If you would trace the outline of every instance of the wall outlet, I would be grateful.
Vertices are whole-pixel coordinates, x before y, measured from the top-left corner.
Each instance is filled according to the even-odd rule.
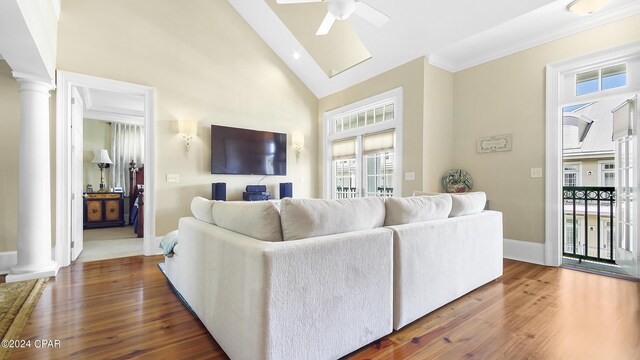
[[[542,168],[531,168],[530,171],[530,177],[533,178],[541,178],[543,175]]]
[[[411,181],[415,180],[415,172],[408,172],[406,173],[405,174],[405,180],[407,181]]]
[[[171,183],[179,183],[179,174],[167,174],[166,177],[166,182]]]

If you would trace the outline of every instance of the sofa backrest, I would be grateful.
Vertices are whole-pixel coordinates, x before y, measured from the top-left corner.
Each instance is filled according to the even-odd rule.
[[[283,241],[281,226],[280,215],[276,206],[273,202],[268,201],[254,202],[245,202],[239,201],[235,202],[215,201],[212,207],[212,213],[215,225],[225,229],[261,240],[268,241]]]
[[[445,219],[450,215],[452,207],[452,197],[448,194],[437,194],[439,195],[407,197],[393,197],[385,199],[386,215],[384,225],[389,226],[434,220]]]
[[[384,225],[385,215],[385,207],[383,198],[374,197],[360,198],[327,200],[321,199],[296,199],[286,198],[281,201],[280,212],[283,236],[284,240],[291,240],[363,230],[373,229]]]
[[[215,222],[213,218],[212,208],[215,200],[211,200],[201,197],[197,196],[192,199],[190,208],[191,208],[192,213],[196,219],[210,223],[215,225]]]
[[[460,193],[450,194],[452,199],[452,207],[451,212],[449,216],[452,217],[468,215],[474,214],[482,212],[485,207],[486,203],[486,193],[479,191],[481,192]]]

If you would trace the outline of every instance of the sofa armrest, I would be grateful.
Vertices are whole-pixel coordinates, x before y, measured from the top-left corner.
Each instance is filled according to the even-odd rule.
[[[405,325],[486,283],[502,275],[503,240],[502,213],[494,211],[484,211],[481,213],[438,220],[394,226],[390,227],[394,232],[394,329],[399,329]]]
[[[228,355],[235,359],[284,359],[297,358],[314,359],[337,358],[392,332],[392,231],[384,228],[285,242],[264,242],[191,218],[184,218],[180,220],[180,253],[167,261],[176,261],[170,279]]]

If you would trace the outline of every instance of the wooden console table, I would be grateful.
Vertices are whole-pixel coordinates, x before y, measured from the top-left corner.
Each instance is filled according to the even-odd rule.
[[[124,197],[122,193],[86,193],[84,196],[84,228],[99,228],[119,226],[125,226],[124,215]]]

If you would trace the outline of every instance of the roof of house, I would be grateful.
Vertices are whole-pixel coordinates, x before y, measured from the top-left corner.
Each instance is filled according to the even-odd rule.
[[[582,134],[580,141],[576,144],[563,144],[563,155],[573,157],[583,157],[605,155],[613,155],[614,151],[614,142],[612,141],[613,117],[611,110],[624,101],[624,98],[613,98],[587,104],[572,111],[563,113],[563,121],[566,125],[568,119],[576,118],[589,125],[586,129],[586,134]]]

